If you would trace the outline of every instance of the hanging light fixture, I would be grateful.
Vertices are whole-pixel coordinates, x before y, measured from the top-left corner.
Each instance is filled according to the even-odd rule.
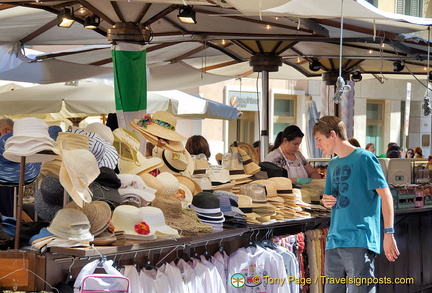
[[[67,28],[71,27],[74,22],[75,22],[74,17],[74,12],[73,8],[70,8],[64,7],[57,17],[57,25],[60,27]]]
[[[321,63],[317,60],[319,59],[313,59],[311,63],[310,61],[309,68],[310,70],[315,72],[320,70],[321,68]]]
[[[179,20],[183,23],[190,24],[195,24],[197,23],[196,18],[196,13],[193,9],[193,7],[188,5],[184,5],[179,8],[179,13],[177,16]]]
[[[84,28],[87,29],[95,29],[99,26],[100,22],[100,17],[94,14],[93,15],[85,17],[84,22]]]
[[[360,72],[361,71],[355,71],[351,73],[351,80],[355,82],[360,82],[362,80],[362,76]]]
[[[394,62],[393,65],[393,69],[395,72],[399,72],[403,70],[405,66],[401,61],[398,60]]]

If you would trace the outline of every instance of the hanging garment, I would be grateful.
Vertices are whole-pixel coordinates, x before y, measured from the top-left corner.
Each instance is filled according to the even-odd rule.
[[[189,293],[202,292],[204,292],[204,288],[201,281],[197,276],[194,270],[184,259],[180,259],[177,264],[177,266],[180,270],[182,277],[182,279],[185,284],[187,288]]]
[[[122,274],[130,280],[130,284],[131,292],[141,292],[141,283],[139,279],[139,274],[135,266],[133,265],[125,265],[123,269],[121,270]]]
[[[300,277],[299,272],[299,266],[298,261],[294,253],[285,248],[281,246],[276,247],[276,252],[282,256],[285,268],[287,274],[287,278],[294,278],[296,281]],[[300,289],[300,287],[298,283],[294,282],[289,282],[288,285],[291,293],[298,293]]]
[[[172,264],[168,263],[162,265],[159,269],[159,270],[163,272],[167,275],[171,289],[173,293],[183,293],[187,292],[187,289],[182,279],[181,273],[179,268]]]
[[[209,268],[209,272],[211,276],[211,280],[206,280],[206,283],[211,282],[211,287],[214,288],[215,292],[227,293],[226,292],[226,287],[224,286],[224,282],[219,273],[215,265],[204,257],[205,256],[201,255],[201,262],[206,266]]]
[[[171,293],[172,291],[169,282],[168,278],[165,273],[164,273],[159,270],[153,270],[155,269],[150,270],[142,269],[140,275],[141,286],[143,291],[141,292],[150,293]]]
[[[264,277],[278,278],[282,281],[284,274],[280,273],[284,271],[283,263],[278,259],[273,256],[273,254],[258,246],[253,247],[240,248],[232,254],[230,256],[228,264],[228,276],[230,284],[227,289],[229,293],[242,292],[265,292],[269,293],[274,292],[287,292],[285,291],[279,291],[284,288],[274,284],[270,284],[265,281]],[[233,281],[244,282],[244,286],[240,288],[236,288],[232,285]],[[230,279],[237,274],[242,274],[245,278],[244,280],[240,280],[240,278]]]

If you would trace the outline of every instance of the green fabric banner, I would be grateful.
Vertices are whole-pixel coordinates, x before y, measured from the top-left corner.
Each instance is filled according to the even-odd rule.
[[[147,109],[147,91],[146,68],[146,50],[131,51],[123,50],[120,46],[114,48],[112,51],[112,57],[114,68],[114,84],[115,94],[116,110],[126,112],[134,112]]]

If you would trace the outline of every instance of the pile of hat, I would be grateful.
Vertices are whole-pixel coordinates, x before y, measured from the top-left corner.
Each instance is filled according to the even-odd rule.
[[[119,155],[119,159],[118,166],[120,173],[130,174],[134,174],[139,176],[148,172],[154,169],[161,167],[163,163],[161,159],[156,157],[147,158],[139,151],[140,145],[140,141],[136,133],[130,130],[122,128],[118,128],[113,131],[114,139],[113,144],[117,151]]]
[[[328,216],[331,210],[323,206],[321,199],[324,192],[325,179],[313,179],[310,184],[306,184],[302,185],[300,190],[303,201],[310,204],[310,207],[308,207],[308,210],[312,216],[322,217],[323,216]]]
[[[285,206],[281,210],[284,219],[288,219],[305,218],[310,217],[310,213],[303,209],[311,206],[302,200],[300,190],[292,188],[292,181],[285,177],[273,177],[268,179],[276,184],[277,194],[279,197],[283,198],[284,202],[283,205]]]
[[[199,219],[205,224],[211,225],[215,231],[219,231],[223,230],[223,224],[225,220],[224,214],[221,211],[221,206],[219,197],[215,194],[211,192],[204,191],[195,195],[192,200],[191,207],[196,213]]]
[[[252,182],[241,187],[240,192],[245,195],[251,198],[252,202],[252,212],[258,215],[253,219],[263,224],[268,224],[273,223],[277,221],[274,217],[278,214],[276,214],[277,207],[267,201],[267,195],[266,186]]]
[[[171,227],[178,230],[183,235],[195,235],[199,232],[212,232],[212,227],[203,223],[197,216],[195,211],[185,207],[192,201],[192,192],[188,189],[186,185],[180,183],[176,176],[167,172],[162,172],[157,177],[147,174],[143,177],[143,179],[147,185],[157,190],[155,199],[152,203],[152,206],[160,208],[163,212],[167,224]]]
[[[224,191],[214,191],[214,194],[219,197],[220,205],[220,209],[224,216],[225,220],[223,223],[223,229],[236,228],[240,228],[247,227],[247,222],[246,217],[242,210],[239,209],[239,197],[232,192]]]

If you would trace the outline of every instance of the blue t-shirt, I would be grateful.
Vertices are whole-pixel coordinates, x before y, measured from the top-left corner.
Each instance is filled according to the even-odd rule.
[[[376,253],[380,253],[381,245],[380,220],[381,216],[381,199],[375,189],[388,187],[386,179],[382,171],[381,166],[378,160],[372,152],[357,147],[349,156],[342,158],[336,157],[329,162],[324,194],[328,195],[332,195],[337,198],[337,202],[332,208],[331,221],[327,239],[326,249],[331,249],[341,247],[359,247],[366,248]]]

